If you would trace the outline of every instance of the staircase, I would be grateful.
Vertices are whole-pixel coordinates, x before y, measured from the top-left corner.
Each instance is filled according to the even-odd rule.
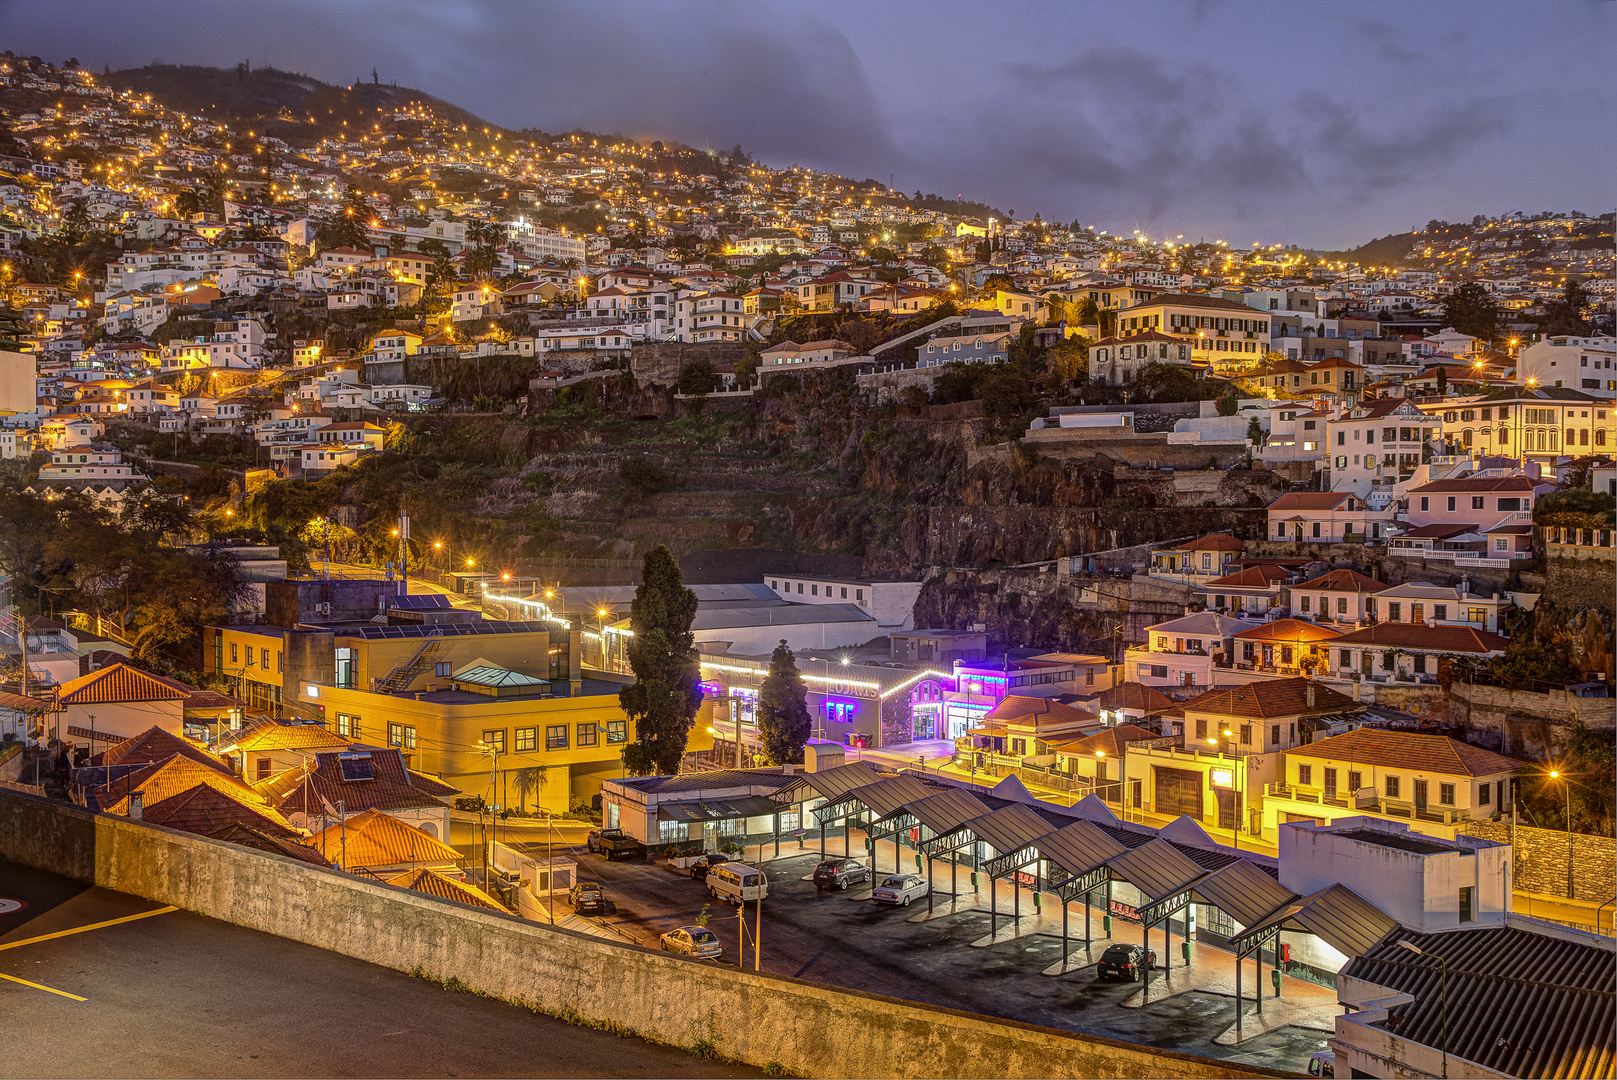
[[[386,694],[399,693],[406,689],[415,678],[435,662],[444,649],[440,630],[435,629],[429,637],[405,660],[393,668],[386,676],[372,679],[372,692]]]

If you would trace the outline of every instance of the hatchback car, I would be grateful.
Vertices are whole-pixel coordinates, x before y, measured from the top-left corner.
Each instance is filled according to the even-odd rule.
[[[1142,981],[1149,970],[1155,968],[1156,954],[1139,945],[1119,943],[1107,948],[1097,965],[1098,977],[1103,980],[1120,979],[1128,981]]]
[[[569,898],[577,914],[606,914],[608,909],[604,890],[600,882],[588,881],[580,881],[575,883],[569,892]]]
[[[850,858],[843,858],[824,861],[817,865],[812,876],[817,890],[830,889],[846,890],[851,884],[870,881],[871,876],[869,868],[861,861]]]
[[[679,928],[661,935],[660,942],[662,950],[705,959],[719,959],[722,955],[722,947],[716,934],[704,927],[691,925]]]
[[[871,898],[874,902],[907,906],[914,900],[926,897],[930,887],[925,879],[915,875],[902,874],[889,876],[873,890]]]
[[[700,881],[705,880],[711,869],[724,863],[730,861],[731,857],[721,852],[706,852],[688,867],[690,878]]]

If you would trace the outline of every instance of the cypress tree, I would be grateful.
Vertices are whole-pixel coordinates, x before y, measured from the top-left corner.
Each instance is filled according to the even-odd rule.
[[[686,748],[689,732],[701,700],[699,661],[691,626],[698,606],[695,594],[683,585],[681,573],[667,546],[661,545],[644,557],[642,585],[638,586],[631,610],[632,639],[626,653],[637,682],[619,692],[620,705],[636,726],[636,740],[624,749],[625,770],[634,775],[676,774]]]
[[[782,639],[772,654],[769,672],[760,688],[756,710],[756,718],[763,754],[771,764],[803,763],[804,745],[811,733],[811,720],[806,701],[806,689],[786,640]]]

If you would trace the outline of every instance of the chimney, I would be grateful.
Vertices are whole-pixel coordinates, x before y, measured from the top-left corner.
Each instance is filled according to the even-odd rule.
[[[130,794],[130,804],[128,812],[129,819],[134,820],[143,820],[143,791],[137,791]]]
[[[1308,682],[1306,692],[1306,702],[1309,709],[1315,708],[1315,685],[1311,678]]]

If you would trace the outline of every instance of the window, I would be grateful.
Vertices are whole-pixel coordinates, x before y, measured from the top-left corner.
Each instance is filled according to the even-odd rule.
[[[1500,511],[1521,511],[1523,508],[1522,504],[1523,500],[1519,498],[1501,498],[1497,500],[1497,509]]]
[[[546,727],[546,750],[563,750],[568,748],[568,733],[566,724],[552,725]]]
[[[232,664],[239,664],[239,644],[233,641],[230,645],[230,659]]]
[[[1351,668],[1352,664],[1352,654],[1350,649],[1340,649],[1339,666],[1343,668]]]
[[[506,729],[486,730],[482,733],[482,745],[492,750],[495,754],[500,755],[506,753]]]
[[[1199,719],[1195,721],[1196,727],[1196,738],[1200,741],[1205,741],[1207,737],[1207,721],[1204,719]]]
[[[1445,621],[1447,618],[1447,604],[1435,604],[1433,611],[1433,621]]]
[[[250,667],[254,666],[254,648],[250,646],[245,649],[245,666]]]
[[[1348,608],[1347,596],[1338,596],[1337,601],[1336,610],[1339,615],[1343,615],[1347,614]],[[1322,602],[1322,612],[1324,609]]]
[[[1420,603],[1411,603],[1411,622],[1416,625],[1420,625],[1424,624],[1424,604]]]
[[[337,718],[337,733],[341,736],[358,740],[362,737],[361,718],[357,715],[338,713]]]
[[[1273,724],[1271,727],[1270,739],[1271,743],[1279,745],[1281,737],[1281,728],[1279,724]]]
[[[1362,774],[1357,771],[1350,771],[1348,774],[1348,785],[1350,793],[1356,793],[1362,786]]]
[[[845,600],[848,598],[848,591],[846,587],[840,587],[840,594],[839,598]]]
[[[335,653],[336,670],[335,675],[335,686],[341,688],[352,688],[354,684],[354,671],[353,652],[352,648],[336,648]]]
[[[1299,764],[1298,769],[1298,784],[1304,786],[1310,786],[1312,783],[1312,766],[1308,764]]]
[[[1303,613],[1308,613],[1311,609],[1311,598],[1305,595],[1300,598],[1300,608]]]
[[[1462,887],[1459,891],[1459,922],[1464,923],[1475,921],[1474,894],[1474,887]]]
[[[606,740],[608,744],[622,743],[626,742],[626,720],[609,720],[606,726]]]
[[[865,598],[863,589],[856,589],[856,601],[862,604]]]
[[[596,746],[598,741],[598,726],[594,723],[578,723],[576,733],[576,744],[579,748]]]
[[[1439,802],[1441,805],[1452,806],[1455,804],[1455,785],[1451,783],[1439,783]]]
[[[1389,602],[1388,607],[1388,620],[1392,622],[1397,622],[1401,621],[1401,612],[1402,606],[1400,602]]]
[[[1385,793],[1386,797],[1395,799],[1400,797],[1401,786],[1399,777],[1393,776],[1389,776],[1385,778]]]
[[[515,751],[519,753],[536,751],[537,747],[537,728],[533,727],[515,729],[514,740]]]
[[[1416,674],[1425,674],[1427,670],[1427,656],[1423,654],[1416,654],[1413,658],[1413,669]]]
[[[395,723],[388,723],[388,746],[412,750],[416,748],[416,727]]]
[[[798,594],[803,594],[804,590],[804,585],[800,581],[797,585],[797,590],[796,590]]]
[[[434,663],[434,673],[435,677],[444,678],[450,677],[452,673],[452,662],[443,661]]]
[[[1422,496],[1420,500],[1420,508],[1422,512],[1429,511],[1429,497]]]
[[[270,758],[264,757],[256,758],[255,765],[255,780],[260,781],[266,780],[271,776],[272,768],[272,762]]]
[[[779,589],[779,585],[777,580],[771,580],[770,585],[771,589],[778,591]]]
[[[810,587],[810,595],[817,596],[818,594],[818,585],[813,583]]]
[[[1243,724],[1240,728],[1240,742],[1242,746],[1252,746],[1253,725],[1249,724]]]
[[[1478,786],[1477,793],[1477,804],[1484,806],[1490,805],[1491,799],[1491,785],[1488,783],[1483,783]]]
[[[1446,500],[1446,508],[1450,513],[1456,510],[1456,497],[1450,495]]]
[[[267,673],[270,665],[270,652],[268,648],[260,648],[260,666]]]
[[[1466,621],[1474,623],[1483,624],[1486,620],[1486,613],[1484,608],[1468,608]]]

